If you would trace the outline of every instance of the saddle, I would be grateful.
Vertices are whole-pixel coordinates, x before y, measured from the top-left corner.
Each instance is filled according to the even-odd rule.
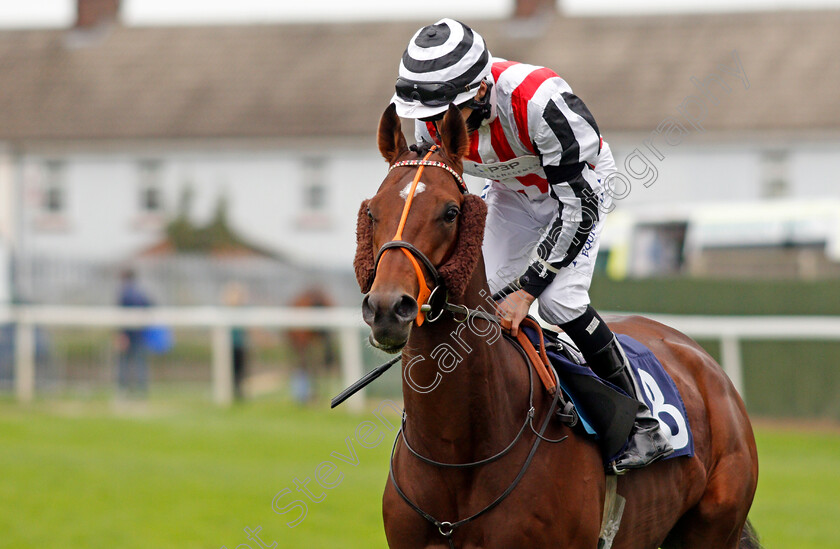
[[[589,373],[585,375],[567,368],[571,364],[577,366],[579,370],[586,369],[582,356],[578,351],[559,339],[555,333],[544,329],[535,319],[528,317],[521,322],[518,334],[514,339],[520,345],[532,364],[548,394],[553,396],[558,390],[569,397],[569,402],[558,408],[557,415],[574,428],[578,423],[578,417],[582,420],[579,425],[585,433],[596,438],[605,462],[608,463],[622,451],[627,442],[635,421],[639,403],[616,387]],[[501,326],[509,335],[510,323],[502,318]],[[554,371],[559,378],[555,378]]]

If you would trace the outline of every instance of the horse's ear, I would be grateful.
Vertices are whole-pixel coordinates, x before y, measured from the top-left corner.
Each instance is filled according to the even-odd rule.
[[[466,125],[460,110],[454,104],[450,104],[446,113],[443,118],[440,133],[441,144],[444,152],[450,161],[458,166],[453,166],[456,170],[460,170],[462,158],[466,155],[469,149],[469,137],[467,132]]]
[[[385,159],[391,166],[407,149],[407,144],[402,131],[400,119],[396,113],[396,105],[392,103],[386,109],[381,118],[378,130],[378,145],[380,152]]]

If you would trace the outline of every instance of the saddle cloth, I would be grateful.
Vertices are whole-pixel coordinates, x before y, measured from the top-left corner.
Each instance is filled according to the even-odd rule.
[[[663,433],[674,448],[674,453],[664,459],[684,456],[694,455],[694,443],[684,403],[674,382],[658,360],[650,350],[638,341],[626,335],[618,334],[618,339],[626,353],[633,374],[643,393],[643,399],[659,422]],[[605,434],[597,432],[595,426],[600,422],[591,420],[599,414],[592,408],[604,406],[603,398],[590,398],[579,389],[581,379],[592,378],[587,380],[590,385],[594,380],[627,397],[624,391],[612,384],[599,378],[586,365],[579,364],[550,347],[545,351],[558,373],[560,386],[574,404],[586,432],[598,438]],[[523,328],[534,346],[539,345],[539,337],[535,331],[529,328]],[[620,451],[612,455],[604,455],[606,464],[622,452]]]

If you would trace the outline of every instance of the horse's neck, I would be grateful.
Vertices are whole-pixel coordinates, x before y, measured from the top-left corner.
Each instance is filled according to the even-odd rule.
[[[458,323],[452,315],[446,312],[439,321],[414,328],[403,354],[403,388],[408,435],[414,444],[433,451],[436,458],[464,461],[494,445],[494,439],[507,437],[518,429],[524,416],[528,394],[527,375],[518,354],[501,335],[499,325],[473,316],[468,322]],[[493,314],[494,310],[485,279],[483,266],[480,262],[459,304]]]

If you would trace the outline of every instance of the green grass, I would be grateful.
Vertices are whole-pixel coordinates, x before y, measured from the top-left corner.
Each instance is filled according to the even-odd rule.
[[[755,430],[759,454],[759,484],[755,502],[751,511],[751,520],[758,530],[764,545],[769,549],[826,549],[840,547],[840,474],[837,469],[840,464],[840,433],[835,429],[831,431],[801,431],[790,427],[769,429],[765,427]]]
[[[354,443],[359,465],[341,464],[342,482],[317,503],[310,502],[306,518],[295,529],[286,526],[298,513],[278,514],[272,510],[272,498],[285,487],[295,491],[294,479],[313,479],[309,486],[315,496],[321,495],[314,480],[315,466],[331,458],[332,451],[348,454],[345,441],[362,421],[377,420],[371,413],[354,416],[339,412],[306,410],[264,402],[224,411],[207,406],[176,408],[153,405],[149,413],[136,406],[115,415],[107,404],[72,406],[43,403],[25,409],[9,403],[0,404],[0,548],[40,548],[44,547],[145,549],[234,548],[248,541],[243,529],[262,527],[261,537],[265,542],[277,541],[282,548],[384,547],[378,496],[386,479],[390,434],[374,449],[365,449]],[[283,507],[296,498],[288,496],[280,500]]]
[[[24,406],[0,401],[0,548],[169,548],[246,549],[260,546],[247,540],[244,528],[262,528],[261,539],[285,548],[384,548],[379,498],[387,476],[387,458],[393,434],[380,427],[386,436],[370,450],[353,441],[359,465],[353,466],[334,458],[331,453],[347,454],[346,440],[363,421],[378,421],[370,411],[355,415],[322,409],[301,409],[264,400],[223,411],[208,405],[169,402],[115,409],[107,402],[79,403],[65,400]],[[840,547],[840,474],[840,435],[835,431],[798,433],[793,430],[763,427],[757,430],[762,476],[751,516],[767,548],[822,549]],[[280,500],[280,507],[305,497],[295,491],[294,479],[314,478],[316,467],[326,460],[334,462],[344,476],[337,487],[322,491],[312,479],[309,486],[315,496],[325,495],[321,502],[309,502],[306,517],[293,529],[285,525],[299,513],[278,514],[272,510],[272,498],[286,487],[294,492]],[[326,482],[337,482],[337,473],[333,473]]]

